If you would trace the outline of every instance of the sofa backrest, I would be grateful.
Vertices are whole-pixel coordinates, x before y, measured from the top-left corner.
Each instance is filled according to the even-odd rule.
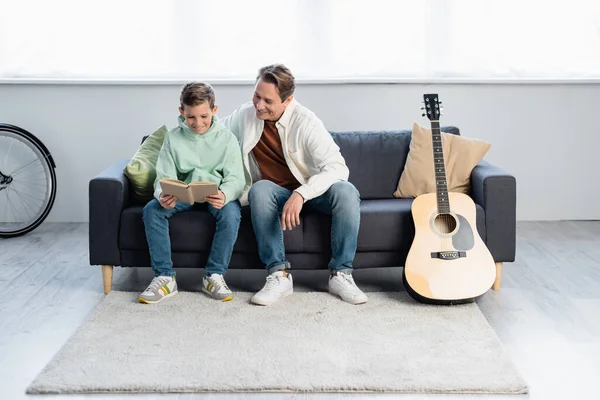
[[[396,189],[408,155],[411,138],[411,130],[402,130],[398,131],[364,131],[330,132],[334,140],[338,145],[350,171],[349,180],[358,189],[362,199],[374,199],[393,198],[393,193]],[[455,134],[459,134],[459,129],[455,127],[441,127],[441,131]]]
[[[362,131],[330,132],[334,140],[339,147],[342,154],[350,171],[349,180],[358,189],[362,199],[378,199],[393,198],[393,193],[396,189],[408,155],[412,130],[400,130],[398,131]],[[441,127],[441,131],[459,135],[459,128],[452,126]],[[142,142],[148,137],[144,135]]]

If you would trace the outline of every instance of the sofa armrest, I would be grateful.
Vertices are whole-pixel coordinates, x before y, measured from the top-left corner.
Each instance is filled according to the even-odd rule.
[[[90,265],[120,265],[119,235],[121,212],[129,203],[130,182],[124,174],[123,169],[129,160],[124,160],[115,163],[90,180],[89,185],[89,249]]]
[[[471,174],[471,195],[475,203],[481,205],[485,211],[486,237],[486,244],[496,262],[511,262],[515,261],[516,245],[516,178],[502,169],[486,161],[481,161],[473,170]]]

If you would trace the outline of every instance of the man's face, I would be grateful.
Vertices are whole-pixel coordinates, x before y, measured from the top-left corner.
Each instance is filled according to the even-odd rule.
[[[208,102],[193,106],[184,105],[183,110],[180,106],[179,110],[189,127],[197,134],[204,134],[210,129],[212,116],[216,113],[218,107],[215,105],[212,110],[211,110]]]
[[[259,79],[255,87],[254,95],[252,100],[256,110],[256,114],[257,118],[267,121],[277,121],[281,116],[291,101],[294,96],[289,96],[286,100],[282,102],[277,88],[274,83],[265,82],[261,79]]]

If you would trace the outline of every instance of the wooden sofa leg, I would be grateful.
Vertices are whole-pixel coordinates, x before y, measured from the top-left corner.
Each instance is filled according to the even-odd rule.
[[[492,287],[494,291],[496,291],[500,290],[502,274],[502,262],[497,262],[495,263],[496,267],[496,277]]]
[[[108,294],[112,289],[113,270],[113,266],[111,265],[102,265],[102,274],[104,289],[104,294]]]

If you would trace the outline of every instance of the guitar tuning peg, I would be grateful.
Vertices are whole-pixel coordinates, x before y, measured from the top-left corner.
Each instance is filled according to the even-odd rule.
[[[419,108],[422,110],[423,110],[426,108],[424,107]]]
[[[423,113],[420,115],[423,117],[425,117],[425,114]]]

